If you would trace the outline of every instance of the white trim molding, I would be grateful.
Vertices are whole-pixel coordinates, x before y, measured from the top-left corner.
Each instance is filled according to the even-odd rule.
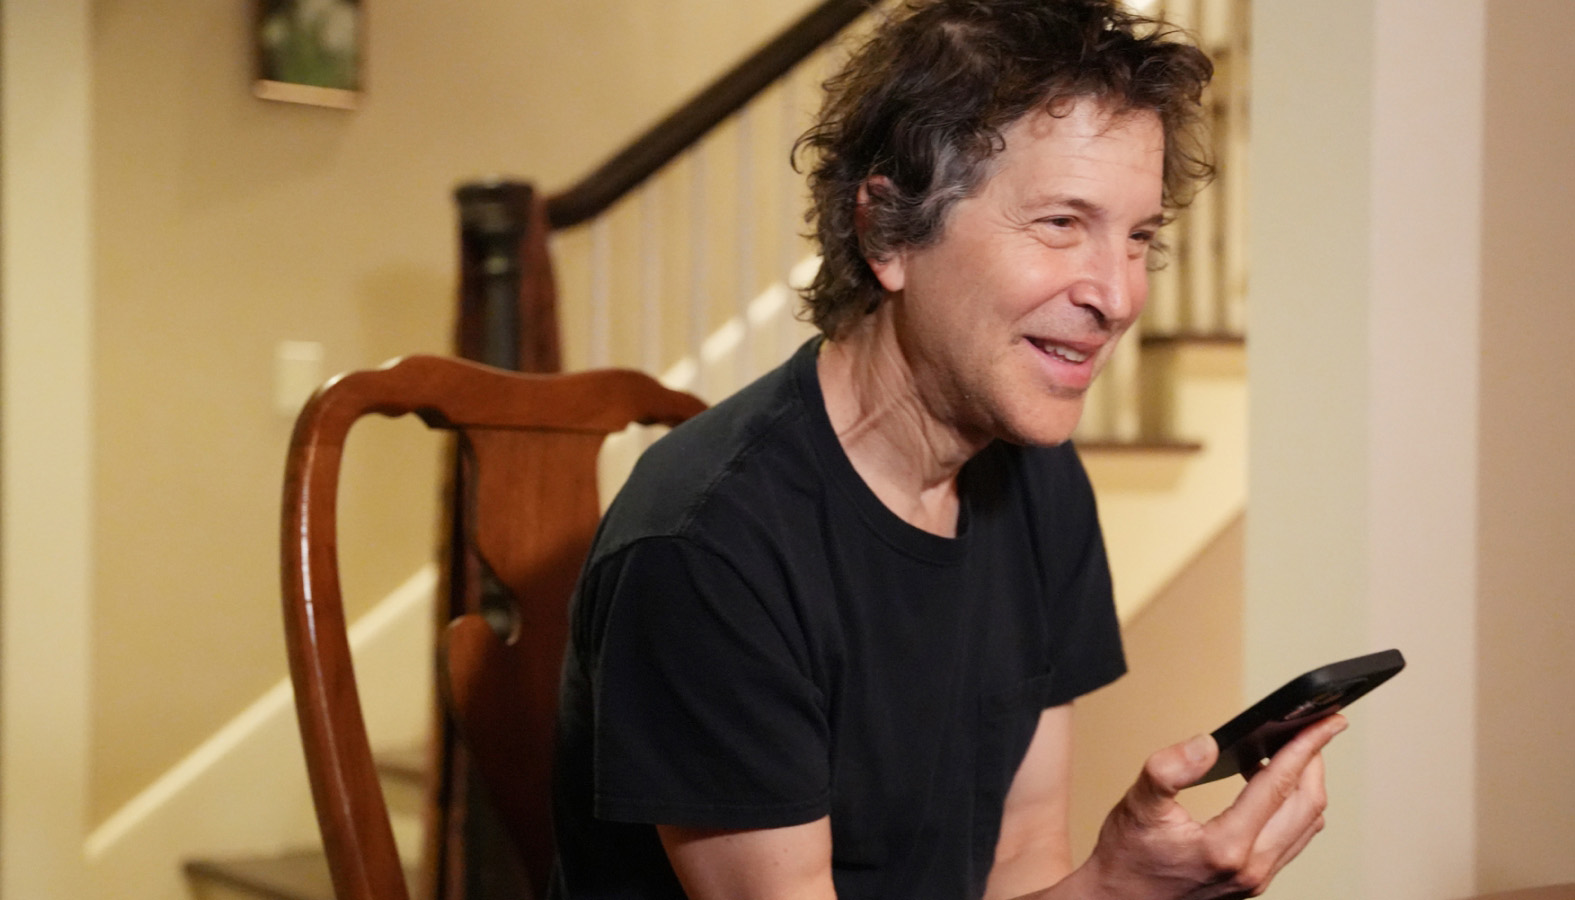
[[[91,4],[86,0],[4,0],[0,7],[0,619],[0,859],[0,898],[83,897],[81,843],[87,812],[92,582],[92,334],[93,330],[91,204]]]

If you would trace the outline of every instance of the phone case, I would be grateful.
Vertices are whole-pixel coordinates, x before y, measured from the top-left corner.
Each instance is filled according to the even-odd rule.
[[[1305,727],[1344,708],[1400,671],[1406,663],[1399,650],[1391,649],[1330,664],[1305,673],[1267,696],[1212,733],[1220,751],[1218,761],[1196,784],[1202,784],[1240,773],[1256,773],[1262,761],[1268,759]]]

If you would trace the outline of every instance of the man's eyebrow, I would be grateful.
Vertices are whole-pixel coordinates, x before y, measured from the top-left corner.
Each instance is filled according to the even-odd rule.
[[[1051,207],[1058,207],[1069,208],[1090,216],[1103,216],[1106,212],[1106,207],[1076,195],[1054,194],[1032,196],[1028,204],[1031,209],[1040,210]]]
[[[1171,217],[1164,212],[1159,212],[1152,215],[1138,223],[1138,227],[1149,227],[1157,229],[1165,226],[1171,221]]]

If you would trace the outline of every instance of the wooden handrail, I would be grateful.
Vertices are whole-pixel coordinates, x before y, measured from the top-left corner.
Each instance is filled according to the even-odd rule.
[[[547,199],[547,215],[552,229],[566,228],[587,221],[602,212],[702,137],[872,7],[874,0],[824,0],[784,32],[715,80],[712,84],[579,181]]]

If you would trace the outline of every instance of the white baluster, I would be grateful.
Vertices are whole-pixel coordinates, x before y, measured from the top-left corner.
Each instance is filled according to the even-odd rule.
[[[611,364],[611,236],[610,216],[604,214],[596,218],[590,228],[591,245],[590,268],[589,366],[593,368],[602,368]]]
[[[1074,434],[1075,439],[1081,442],[1103,441],[1109,438],[1109,424],[1111,404],[1109,396],[1110,388],[1104,376],[1100,376],[1091,386],[1085,395],[1082,413]]]
[[[1179,221],[1166,226],[1161,234],[1168,248],[1161,257],[1161,267],[1149,273],[1150,285],[1150,296],[1142,317],[1144,332],[1152,334],[1172,334],[1179,330],[1181,323],[1181,284],[1179,272],[1181,266],[1179,248],[1183,232]]]
[[[750,304],[757,292],[755,269],[756,214],[753,155],[754,151],[753,104],[743,110],[737,118],[738,169],[736,175],[737,248],[736,253],[736,316],[743,329],[735,351],[735,369],[734,390],[750,382],[755,374],[754,334],[749,313]]]
[[[789,165],[777,181],[782,213],[778,221],[778,239],[779,257],[776,272],[794,291],[798,286],[792,282],[791,274],[804,252],[800,237],[804,210],[804,175]],[[785,145],[790,148],[801,132],[803,119],[798,106],[800,100],[799,77],[806,67],[801,66],[785,78],[782,85],[780,112]],[[774,330],[777,337],[775,356],[785,359],[795,348],[798,339],[795,330],[782,323]],[[790,302],[787,315],[791,316],[799,305],[795,296]]]
[[[1250,63],[1249,46],[1250,24],[1250,0],[1222,0],[1229,3],[1229,64],[1224,86],[1227,92],[1221,154],[1224,168],[1223,213],[1225,223],[1222,298],[1224,305],[1221,320],[1222,327],[1230,334],[1245,335],[1247,324],[1246,302],[1248,273],[1247,244],[1247,203],[1250,173],[1248,148]]]
[[[661,230],[659,226],[659,195],[655,185],[647,185],[640,190],[639,200],[640,220],[640,267],[641,333],[639,337],[640,368],[649,373],[658,374],[664,366],[662,319],[662,297]]]
[[[690,185],[689,216],[691,240],[691,259],[689,287],[688,320],[689,346],[687,352],[695,367],[695,376],[690,389],[699,396],[710,399],[706,392],[710,380],[703,355],[703,346],[709,330],[707,294],[707,281],[709,244],[706,226],[709,220],[706,208],[706,162],[707,144],[703,140],[690,153]]]
[[[1137,441],[1141,436],[1141,371],[1142,357],[1140,335],[1128,334],[1118,345],[1101,378],[1107,381],[1111,405],[1106,424],[1108,439],[1128,442]]]
[[[1194,334],[1212,334],[1218,331],[1219,285],[1217,270],[1220,255],[1217,237],[1218,231],[1218,193],[1213,190],[1204,190],[1197,195],[1188,211],[1188,234],[1185,263],[1187,286],[1185,293],[1187,304],[1184,314],[1185,328]]]

